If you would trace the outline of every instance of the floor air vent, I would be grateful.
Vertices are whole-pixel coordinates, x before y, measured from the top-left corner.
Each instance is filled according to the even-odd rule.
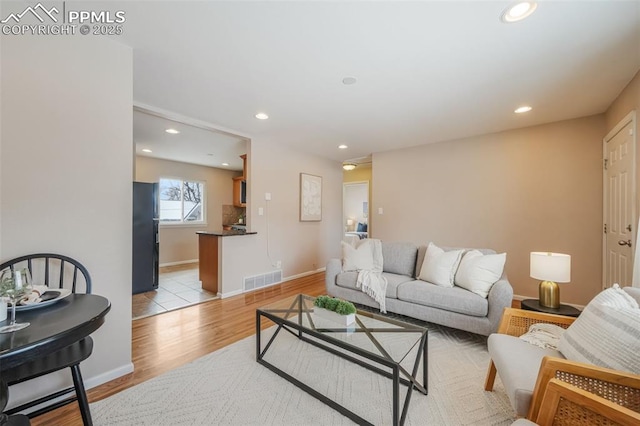
[[[244,277],[244,291],[247,291],[279,283],[282,281],[282,270],[276,270],[268,273],[257,275],[249,277]]]

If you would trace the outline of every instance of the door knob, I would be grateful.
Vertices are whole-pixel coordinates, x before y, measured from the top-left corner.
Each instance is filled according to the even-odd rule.
[[[626,240],[628,241],[623,240],[619,240],[618,243],[618,244],[622,246],[626,245],[630,247],[632,246],[631,240]]]

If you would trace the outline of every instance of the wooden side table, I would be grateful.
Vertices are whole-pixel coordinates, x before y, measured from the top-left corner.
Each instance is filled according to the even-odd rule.
[[[545,307],[540,304],[538,299],[527,299],[521,301],[521,308],[524,310],[528,310],[547,313],[560,315],[573,317],[577,317],[580,315],[581,311],[576,308],[572,306],[560,304],[559,308],[553,308]]]

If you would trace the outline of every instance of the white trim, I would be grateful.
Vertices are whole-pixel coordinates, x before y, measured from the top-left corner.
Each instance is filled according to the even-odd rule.
[[[632,198],[631,202],[633,222],[635,225],[637,196],[637,187],[636,182],[637,176],[636,165],[637,161],[636,156],[637,146],[637,130],[636,111],[632,110],[603,138],[602,148],[603,150],[603,162],[606,157],[607,149],[607,143],[624,128],[627,124],[632,123],[633,138],[632,153]],[[606,289],[606,259],[607,255],[606,240],[606,235],[604,232],[604,224],[607,223],[607,194],[608,196],[606,177],[607,174],[603,164],[602,172],[603,192],[603,201],[602,206],[603,210],[602,233],[602,249],[601,253],[602,259],[602,289]],[[632,229],[631,239],[634,243],[632,248],[633,250],[632,259],[634,259],[632,280],[633,282],[636,270],[636,261],[635,263],[637,236],[638,236],[637,229]]]
[[[186,264],[197,263],[199,262],[199,259],[193,259],[189,260],[179,261],[174,262],[170,262],[159,264],[159,267],[175,266],[180,265]]]
[[[309,271],[294,275],[286,277],[283,277],[281,283],[304,277],[325,271],[327,269],[324,267],[311,271]]]
[[[134,371],[134,366],[132,362],[126,364],[101,374],[83,380],[85,389],[88,390],[131,373]],[[28,410],[37,410],[45,407],[52,403],[60,402],[69,397],[69,395],[62,395],[62,396],[55,398],[50,401],[44,402],[33,407]],[[9,409],[19,406],[29,401],[24,395],[20,395],[15,401],[13,400],[8,403],[6,408]],[[59,388],[38,396],[43,396],[67,388],[67,385],[60,385]]]
[[[134,102],[133,106],[133,110],[177,122],[183,123],[188,125],[228,136],[244,138],[247,142],[251,140],[250,137],[237,131],[204,121],[195,119],[167,110],[139,102]]]
[[[226,293],[218,293],[218,296],[222,299],[240,295],[245,293],[249,293],[260,290],[280,284],[285,282],[315,274],[327,270],[323,267],[312,271],[309,271],[283,278],[282,281],[274,283],[257,288],[244,291],[241,289],[233,291]],[[257,276],[262,275],[261,273]]]
[[[90,389],[98,386],[133,372],[134,370],[134,364],[130,362],[126,364],[119,367],[98,375],[89,378],[84,380],[85,388]]]
[[[222,293],[218,292],[218,296],[222,299],[223,299],[239,295],[243,294],[243,290],[241,289],[237,290],[236,290],[226,293]],[[261,288],[265,288],[266,286],[265,287],[261,287]]]
[[[521,301],[527,299],[538,299],[535,297],[518,295],[514,294],[513,296],[513,300]],[[584,309],[585,305],[574,304],[570,303],[562,303],[560,304],[571,306],[576,308],[582,310]]]

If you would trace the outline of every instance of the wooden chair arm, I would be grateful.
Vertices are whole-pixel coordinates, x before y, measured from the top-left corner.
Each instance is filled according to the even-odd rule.
[[[559,315],[543,313],[539,312],[512,308],[505,308],[498,330],[499,334],[507,334],[513,336],[520,336],[526,333],[532,324],[543,323],[555,324],[566,329],[574,322],[576,318]]]
[[[541,426],[550,426],[556,423],[555,419],[561,420],[560,424],[606,424],[603,419],[609,419],[613,424],[628,425],[635,425],[640,424],[640,414],[620,405],[570,384],[554,378],[548,382],[539,413],[536,418],[535,423]]]
[[[540,412],[540,408],[549,383],[553,379],[568,383],[590,393],[614,402],[635,412],[640,414],[640,376],[634,374],[558,358],[548,357],[543,358],[534,390],[530,408],[527,418],[531,420],[536,419]]]

